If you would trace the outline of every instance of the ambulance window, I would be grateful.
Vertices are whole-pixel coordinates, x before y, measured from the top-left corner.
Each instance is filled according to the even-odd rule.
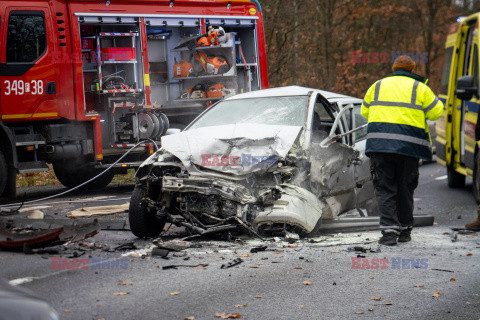
[[[440,94],[444,94],[447,95],[448,93],[448,88],[450,73],[451,64],[453,52],[454,47],[450,47],[445,50],[444,59],[444,63],[442,73],[441,83],[440,88],[439,90]]]
[[[45,20],[43,12],[38,12],[12,11],[9,17],[7,35],[7,46],[6,62],[33,62],[43,55],[46,49],[47,44]]]
[[[473,48],[472,70],[472,75],[474,78],[474,86],[477,86],[479,82],[478,76],[479,76],[478,49],[477,45],[475,44]]]

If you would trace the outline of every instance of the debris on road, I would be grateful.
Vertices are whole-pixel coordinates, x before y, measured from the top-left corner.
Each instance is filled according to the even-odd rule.
[[[29,219],[43,219],[44,217],[44,212],[43,212],[39,210],[34,210],[26,217]]]
[[[241,315],[236,313],[215,313],[214,316],[218,318],[224,319],[235,318],[241,318]]]
[[[225,269],[233,267],[242,263],[243,261],[244,263],[244,260],[240,258],[237,258],[232,261],[226,264],[222,264],[221,269]]]
[[[109,205],[105,206],[87,207],[80,208],[67,213],[66,216],[70,218],[78,218],[83,217],[81,218],[96,216],[110,215],[115,214],[128,212],[129,206],[128,202],[121,205]]]
[[[16,249],[23,248],[24,245],[33,246],[37,247],[47,245],[59,240],[59,235],[65,230],[61,227],[50,230],[33,230],[29,229],[9,231],[3,224],[0,224],[0,248],[5,249],[9,249],[11,250]]]
[[[210,265],[207,263],[199,263],[201,264],[193,265],[170,265],[164,266],[163,265],[162,270],[175,269],[176,269],[180,267],[188,267],[192,268],[199,267],[206,267]]]
[[[166,258],[168,255],[170,251],[169,250],[157,247],[156,247],[152,249],[151,256],[160,256],[158,257]]]
[[[51,223],[41,222],[36,226],[20,223],[17,225],[15,220],[8,220],[7,226],[2,222],[0,222],[0,248],[5,249],[16,250],[23,249],[25,245],[33,248],[44,247],[54,244],[71,243],[80,241],[93,236],[99,232],[100,228],[97,219],[92,222],[63,224],[57,221]],[[30,253],[29,249],[26,250]]]
[[[260,246],[252,248],[250,250],[251,253],[255,253],[265,251],[267,248],[267,246]]]

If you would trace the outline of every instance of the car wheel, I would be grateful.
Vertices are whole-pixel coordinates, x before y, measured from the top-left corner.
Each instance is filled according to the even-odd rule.
[[[91,179],[101,173],[102,171],[91,166],[80,167],[68,165],[64,163],[54,163],[53,166],[54,172],[58,180],[65,186],[69,188],[73,188]],[[101,176],[81,188],[100,189],[106,187],[112,180],[114,176],[113,171],[108,171]]]
[[[463,188],[465,185],[465,176],[457,172],[451,166],[447,166],[447,176],[448,186],[451,188]]]
[[[146,186],[142,185],[136,185],[131,197],[129,209],[129,222],[132,233],[139,238],[152,237],[158,236],[162,231],[165,225],[166,221],[157,217],[155,211],[148,208],[147,207],[143,200],[146,193]]]
[[[5,189],[7,183],[8,177],[8,169],[6,161],[4,156],[2,152],[0,150],[0,195],[2,195]]]
[[[479,203],[480,205],[480,152],[477,152],[476,156],[475,157],[475,165],[473,173],[473,191],[474,197],[478,205]]]

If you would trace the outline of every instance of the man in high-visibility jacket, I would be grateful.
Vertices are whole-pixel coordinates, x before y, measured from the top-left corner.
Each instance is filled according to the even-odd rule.
[[[386,245],[397,245],[397,236],[399,242],[407,242],[411,240],[411,232],[413,225],[414,191],[418,184],[419,172],[418,173],[419,159],[430,160],[432,156],[430,136],[428,130],[426,119],[437,120],[443,112],[443,104],[426,84],[427,79],[412,73],[416,63],[407,55],[398,56],[393,65],[393,74],[374,83],[367,91],[361,109],[361,113],[368,121],[366,153],[370,158],[372,175],[380,214],[380,227],[383,234],[378,243]]]

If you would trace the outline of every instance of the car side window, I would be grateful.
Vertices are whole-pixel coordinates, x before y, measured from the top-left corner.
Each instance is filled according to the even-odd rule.
[[[317,99],[314,108],[312,124],[312,142],[319,143],[325,139],[329,134],[333,124],[334,120],[333,114],[331,112],[322,102],[320,99]]]
[[[361,104],[354,104],[354,110],[355,124],[355,128],[357,128],[368,123],[367,119],[361,115]],[[365,127],[356,132],[355,133],[355,141],[358,141],[366,138],[367,134],[367,128]]]
[[[25,62],[30,63],[34,62],[43,55],[47,47],[47,43],[45,19],[44,13],[41,11],[12,11],[8,19],[7,36],[7,43],[6,62]]]

